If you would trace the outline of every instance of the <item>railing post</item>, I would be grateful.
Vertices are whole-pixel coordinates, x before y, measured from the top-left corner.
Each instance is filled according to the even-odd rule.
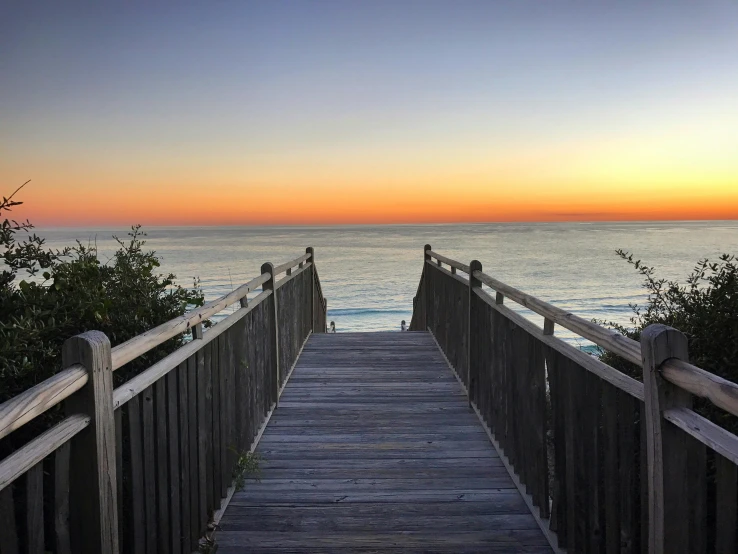
[[[667,381],[660,374],[660,367],[666,359],[675,358],[688,361],[687,337],[679,331],[665,325],[658,324],[647,327],[641,334],[641,353],[643,364],[646,430],[649,531],[649,554],[658,554],[673,551],[666,529],[667,524],[683,525],[687,522],[668,521],[665,511],[674,503],[689,501],[683,498],[671,498],[669,484],[665,482],[665,476],[670,473],[664,466],[674,462],[673,458],[680,456],[676,449],[669,450],[669,444],[679,431],[664,419],[662,415],[666,409],[681,407],[692,408],[692,395]]]
[[[473,378],[472,365],[472,356],[474,345],[472,340],[476,316],[473,312],[475,289],[481,289],[482,282],[473,275],[475,271],[482,271],[482,266],[481,262],[477,260],[473,260],[470,264],[468,294],[467,342],[467,385],[469,405],[471,408],[477,384],[476,378]]]
[[[310,254],[310,260],[311,264],[310,273],[310,295],[309,293],[310,303],[311,325],[310,327],[313,332],[316,332],[315,317],[315,304],[314,293],[316,286],[316,281],[315,260],[314,251],[313,247],[306,247],[306,253]]]
[[[427,331],[429,326],[428,323],[429,305],[431,301],[430,295],[428,290],[429,278],[428,280],[429,271],[427,271],[426,262],[430,262],[431,258],[426,251],[432,250],[432,246],[429,244],[424,245],[423,258],[424,259],[423,266],[421,277],[425,282],[421,288],[423,298],[419,299],[422,304],[423,318],[421,330]]]
[[[113,403],[112,359],[110,341],[104,333],[97,331],[89,331],[66,340],[63,346],[62,357],[64,368],[78,363],[86,367],[89,377],[88,384],[65,401],[65,410],[68,415],[81,413],[90,416],[90,425],[71,441],[69,486],[70,490],[70,531],[73,552],[96,554],[103,552],[115,554],[119,553],[115,426]]]
[[[267,273],[271,276],[262,286],[263,290],[272,290],[273,310],[272,324],[269,333],[272,350],[272,362],[271,373],[274,378],[274,382],[272,390],[275,406],[278,407],[279,401],[280,375],[279,334],[277,302],[277,292],[274,271],[274,265],[268,262],[262,265],[261,270],[262,274]]]

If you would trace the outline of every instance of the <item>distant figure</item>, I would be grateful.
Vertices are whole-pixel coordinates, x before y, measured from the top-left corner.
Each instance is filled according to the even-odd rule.
[[[332,321],[330,323],[330,328],[329,332],[331,333],[335,333],[336,332],[335,323],[336,322]]]
[[[402,320],[401,323],[401,332],[407,331],[406,324],[405,320]]]

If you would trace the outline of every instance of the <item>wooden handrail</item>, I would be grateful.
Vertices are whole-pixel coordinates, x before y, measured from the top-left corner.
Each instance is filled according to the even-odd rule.
[[[264,264],[260,275],[229,293],[112,348],[106,334],[93,330],[67,339],[62,349],[62,371],[0,405],[0,440],[63,400],[66,417],[0,461],[0,510],[10,522],[9,534],[2,532],[12,551],[21,531],[16,527],[18,500],[24,497],[29,520],[28,537],[49,524],[47,517],[57,517],[54,534],[60,550],[117,554],[120,548],[119,504],[147,505],[147,523],[129,512],[125,513],[124,533],[136,552],[149,543],[154,549],[170,544],[172,551],[194,551],[210,515],[227,493],[236,458],[227,451],[253,451],[260,437],[259,426],[265,425],[278,403],[280,392],[288,375],[280,375],[281,364],[291,368],[310,333],[324,331],[324,301],[311,247],[305,254],[278,266]],[[111,372],[190,328],[194,338],[115,389]],[[44,472],[50,468],[45,460],[52,462],[55,498],[63,513],[51,513],[44,503]],[[149,493],[171,495],[171,508],[153,516],[148,510]],[[235,303],[241,307],[203,333],[203,321]],[[124,484],[122,474],[128,462],[132,480]],[[212,455],[212,475],[206,472],[207,456]],[[157,526],[152,536],[143,536],[149,525]],[[43,549],[43,532],[39,541],[29,549]],[[126,494],[132,495],[120,504],[117,499]],[[249,300],[249,292],[262,290]],[[286,272],[279,282],[274,276]],[[188,483],[178,482],[180,474]]]
[[[178,365],[184,361],[220,335],[254,309],[263,301],[271,295],[272,291],[268,290],[262,292],[249,302],[248,306],[239,309],[203,335],[202,339],[194,340],[179,348],[114,390],[113,395],[113,408],[117,409],[157,381]]]
[[[447,257],[441,255],[431,250],[427,250],[426,253],[428,256],[432,257],[441,262],[445,263],[451,267],[454,267],[468,274],[469,274],[470,270],[470,266],[464,264],[460,262]]]
[[[661,365],[661,374],[664,379],[697,396],[710,400],[713,404],[734,415],[738,416],[738,384],[727,380],[682,360],[674,359],[669,359]]]
[[[274,267],[274,272],[275,276],[288,270],[311,258],[311,253],[306,253],[306,254],[277,266]]]
[[[603,327],[523,292],[483,273],[477,271],[473,276],[485,284],[521,305],[542,316],[574,332],[600,346],[637,365],[642,365],[639,343],[617,332]]]
[[[695,411],[694,398],[700,396],[726,412],[738,416],[738,385],[689,363],[688,338],[679,330],[655,323],[640,331],[640,343],[525,293],[485,274],[479,261],[471,261],[467,280],[455,273],[464,265],[437,254],[426,244],[423,271],[413,308],[414,329],[430,331],[469,394],[469,401],[518,476],[539,516],[540,527],[557,533],[552,546],[574,551],[636,548],[659,554],[684,550],[705,551],[709,545],[719,552],[736,552],[735,470],[738,463],[738,436]],[[554,336],[556,323],[642,368],[642,383]],[[504,303],[505,296],[543,317],[543,329]],[[647,530],[648,546],[633,534],[639,527]],[[712,474],[708,463],[710,451],[715,453]],[[583,492],[601,487],[604,496]],[[718,515],[711,521],[705,521],[712,508]],[[709,498],[710,482],[717,492]]]
[[[738,437],[721,427],[708,420],[690,409],[684,408],[671,408],[663,411],[663,418],[677,426],[733,463],[738,465]]]
[[[32,420],[39,415],[58,404],[83,387],[88,382],[88,374],[84,367],[78,364],[63,370],[46,380],[30,388],[0,405],[0,439]]]
[[[640,343],[615,331],[606,328],[564,310],[504,283],[480,271],[475,271],[472,276],[497,292],[551,321],[567,329],[638,366],[643,367]],[[713,404],[738,417],[738,385],[686,362],[674,359],[666,361],[661,368],[661,373],[664,379],[697,396],[710,400]],[[468,273],[470,267],[430,250],[426,250],[426,255]]]
[[[0,405],[0,439],[19,428],[80,390],[88,381],[87,371],[78,364],[63,370],[46,380],[23,392]],[[127,363],[192,327],[240,300],[269,280],[269,274],[262,274],[227,294],[181,316],[171,320],[118,345],[112,349],[113,370],[117,370]],[[275,275],[310,259],[311,255],[307,253],[275,268]]]
[[[312,267],[312,262],[307,262],[301,267],[292,272],[288,272],[284,277],[276,282],[276,287],[279,288],[297,276],[302,272],[306,271]]]
[[[67,417],[4,459],[0,463],[0,492],[21,475],[51,454],[58,448],[88,426],[90,422],[90,417],[80,414]]]
[[[122,366],[175,336],[186,331],[195,325],[200,323],[234,303],[239,301],[249,293],[255,290],[269,279],[269,275],[262,274],[231,292],[198,308],[147,331],[117,346],[112,349],[113,370],[117,370]]]

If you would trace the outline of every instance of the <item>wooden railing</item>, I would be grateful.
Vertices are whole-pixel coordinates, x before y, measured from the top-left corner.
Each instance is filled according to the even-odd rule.
[[[658,324],[644,330],[640,343],[526,294],[483,273],[479,260],[466,265],[438,254],[427,244],[424,249],[424,263],[410,330],[430,330],[468,392],[470,402],[518,479],[527,500],[547,534],[569,552],[640,552],[663,553],[695,552],[738,553],[738,437],[693,411],[693,396],[705,398],[732,415],[738,415],[738,385],[689,364],[686,337],[677,330]],[[554,336],[556,324],[643,368],[643,382],[638,381]],[[507,298],[544,317],[541,328],[503,304]]]
[[[263,264],[260,275],[225,296],[112,348],[105,334],[93,330],[67,340],[62,351],[64,370],[0,406],[0,439],[63,401],[66,418],[0,461],[0,553],[95,553],[180,553],[198,551],[198,542],[231,490],[234,467],[239,456],[253,449],[276,404],[289,372],[310,332],[325,332],[326,307],[315,266],[312,247],[303,255],[282,265]],[[192,331],[193,339],[114,390],[113,371],[179,334]],[[236,302],[241,307],[214,326],[204,330],[202,322]],[[261,287],[262,291],[250,300],[247,295]]]

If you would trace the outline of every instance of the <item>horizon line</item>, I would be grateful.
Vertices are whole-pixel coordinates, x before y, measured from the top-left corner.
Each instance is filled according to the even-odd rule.
[[[738,223],[738,217],[731,219],[637,219],[589,220],[532,220],[478,221],[439,222],[383,223],[301,223],[293,224],[285,223],[263,224],[114,224],[63,225],[33,225],[33,229],[87,229],[91,227],[117,229],[123,227],[127,229],[139,225],[143,228],[253,228],[336,228],[359,227],[420,227],[437,226],[472,225],[561,224],[602,224],[619,223],[632,224],[655,223],[708,223],[733,222]]]

